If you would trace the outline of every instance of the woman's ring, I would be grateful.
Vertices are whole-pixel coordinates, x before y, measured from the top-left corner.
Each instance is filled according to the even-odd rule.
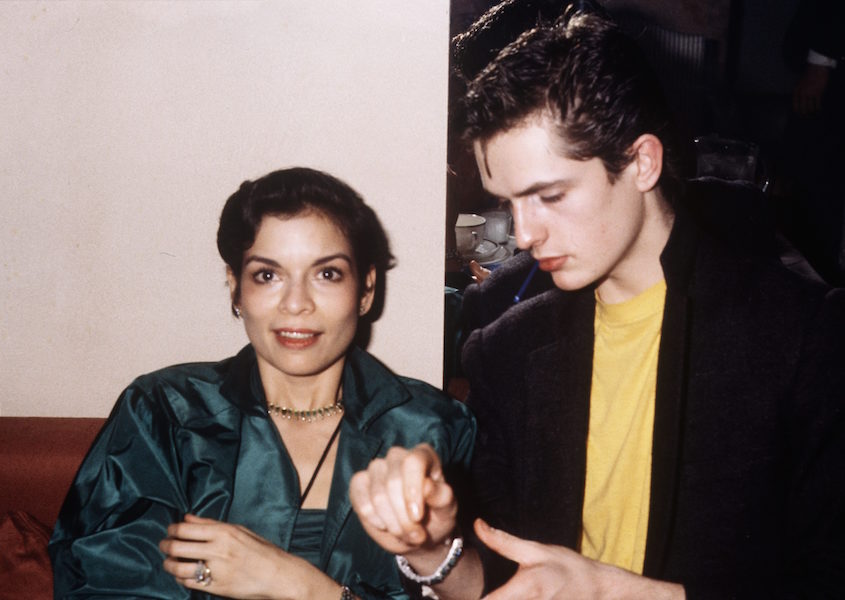
[[[204,560],[198,560],[196,566],[194,573],[194,577],[197,583],[199,583],[205,586],[209,585],[212,581],[212,575],[211,570],[206,564]]]

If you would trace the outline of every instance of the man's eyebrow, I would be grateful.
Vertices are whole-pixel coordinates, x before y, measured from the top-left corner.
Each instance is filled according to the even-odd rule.
[[[514,193],[514,197],[517,198],[535,194],[541,191],[554,186],[567,186],[571,184],[571,179],[567,178],[550,181],[542,181],[534,183],[523,189]]]

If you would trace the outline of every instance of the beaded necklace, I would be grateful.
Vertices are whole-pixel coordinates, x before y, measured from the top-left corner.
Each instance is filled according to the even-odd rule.
[[[295,420],[305,422],[312,422],[326,418],[343,412],[342,398],[338,398],[338,400],[332,404],[314,409],[305,410],[293,409],[268,402],[268,412],[289,420]]]

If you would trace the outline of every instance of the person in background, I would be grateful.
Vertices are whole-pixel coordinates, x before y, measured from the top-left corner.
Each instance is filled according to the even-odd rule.
[[[685,204],[689,193],[677,167],[678,146],[660,86],[636,44],[603,16],[570,10],[556,23],[540,23],[505,48],[470,82],[466,96],[466,138],[472,142],[484,189],[512,209],[516,241],[552,278],[556,288],[519,303],[469,337],[462,354],[478,431],[472,466],[474,497],[456,496],[441,475],[442,464],[429,446],[393,451],[353,477],[349,495],[366,530],[384,549],[399,554],[405,578],[429,585],[440,598],[602,598],[624,599],[827,598],[841,596],[845,581],[845,292],[787,270],[775,255],[715,236],[698,224]],[[457,555],[453,541],[473,534]]]
[[[792,110],[783,142],[784,166],[792,192],[791,222],[787,225],[798,249],[802,251],[819,274],[833,285],[845,285],[845,245],[842,240],[845,223],[845,182],[842,177],[845,161],[845,80],[842,73],[845,56],[845,3],[838,0],[802,0],[785,40],[785,53],[800,73],[792,95]]]
[[[218,248],[226,266],[233,314],[243,321],[250,344],[233,357],[220,362],[177,365],[139,377],[124,391],[79,471],[61,511],[50,545],[57,598],[117,597],[176,598],[216,597],[249,598],[406,598],[393,558],[367,537],[350,506],[347,493],[350,476],[393,446],[431,445],[447,472],[466,469],[473,443],[474,423],[466,408],[423,382],[395,375],[352,341],[379,315],[384,300],[386,271],[393,265],[388,240],[377,217],[352,188],[328,174],[305,168],[290,168],[244,183],[227,201],[219,221]]]

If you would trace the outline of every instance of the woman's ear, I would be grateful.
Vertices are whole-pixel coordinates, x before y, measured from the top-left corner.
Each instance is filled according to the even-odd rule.
[[[364,288],[362,291],[359,306],[359,316],[364,316],[371,308],[374,298],[377,275],[375,266],[371,265],[364,281]]]
[[[662,172],[663,146],[659,138],[652,134],[644,134],[639,136],[632,146],[634,161],[637,167],[636,180],[637,187],[640,192],[650,191],[656,186]]]
[[[239,299],[238,286],[238,281],[230,267],[226,267],[227,284],[229,288],[230,294],[232,312],[236,317],[240,317],[240,310],[238,306]]]

